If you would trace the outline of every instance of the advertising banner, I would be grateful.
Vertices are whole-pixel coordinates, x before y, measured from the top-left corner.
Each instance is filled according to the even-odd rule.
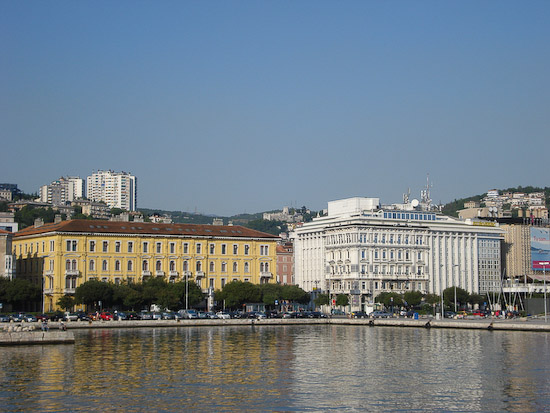
[[[543,271],[544,270],[550,272],[550,229],[542,228],[530,227],[531,247],[531,258],[533,270]]]

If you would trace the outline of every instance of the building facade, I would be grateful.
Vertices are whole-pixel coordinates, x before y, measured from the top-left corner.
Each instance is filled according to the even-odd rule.
[[[293,269],[294,271],[294,262],[293,243],[286,241],[288,242],[282,242],[277,245],[277,283],[286,285],[289,284],[294,284]]]
[[[351,297],[352,308],[363,308],[382,292],[404,293],[410,291],[439,294],[445,289],[454,286],[462,288],[471,293],[483,294],[500,289],[501,264],[500,251],[502,231],[497,224],[488,222],[461,221],[432,212],[418,209],[418,204],[413,203],[396,206],[381,207],[377,198],[351,198],[343,200],[329,202],[327,216],[317,218],[295,229],[291,236],[294,241],[295,259],[295,283],[307,291],[313,291],[318,285],[333,297],[339,294],[347,294]]]
[[[49,185],[45,185],[40,188],[40,198],[41,202],[49,203],[55,206],[64,205],[78,199],[85,197],[85,189],[84,180],[78,177],[62,177],[58,180],[54,181]]]
[[[124,282],[140,282],[152,277],[158,277],[170,282],[189,280],[196,282],[204,291],[221,289],[226,283],[237,280],[259,284],[276,281],[276,248],[278,237],[239,226],[226,226],[73,220],[25,228],[14,235],[13,253],[17,260],[17,276],[28,279],[43,286],[43,311],[57,310],[57,300],[65,294],[74,294],[77,287],[86,281],[94,279],[117,284]]]
[[[12,253],[12,238],[13,234],[11,232],[0,229],[0,265],[3,267],[0,267],[0,277],[8,278],[13,280],[15,273],[15,262],[14,257]]]
[[[123,172],[116,172],[110,171],[98,171],[87,177],[87,197],[92,201],[99,202],[103,202],[111,208],[118,208],[130,211],[136,211],[137,205],[137,178],[129,173]]]

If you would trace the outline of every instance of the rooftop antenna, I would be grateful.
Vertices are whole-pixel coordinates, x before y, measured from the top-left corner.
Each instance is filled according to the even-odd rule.
[[[404,193],[403,196],[403,204],[406,205],[409,203],[410,193],[410,188],[408,188],[407,193]]]
[[[427,175],[427,181],[425,189],[421,190],[421,199],[423,204],[425,204],[428,210],[430,209],[432,200],[431,201],[430,194],[430,188],[434,185],[430,184],[429,177],[429,172]]]

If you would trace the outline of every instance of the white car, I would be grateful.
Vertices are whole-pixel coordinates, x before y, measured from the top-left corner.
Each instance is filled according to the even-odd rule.
[[[219,319],[230,319],[231,317],[229,313],[224,312],[220,311],[221,312],[216,313]]]

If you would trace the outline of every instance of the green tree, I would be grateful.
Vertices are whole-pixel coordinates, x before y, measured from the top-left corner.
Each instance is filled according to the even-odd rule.
[[[327,294],[320,294],[315,298],[314,303],[316,307],[319,307],[323,305],[328,305],[329,303],[329,295]]]
[[[90,306],[98,305],[101,300],[103,307],[110,307],[113,303],[113,291],[112,284],[95,280],[89,280],[75,289],[75,303],[81,303]]]
[[[282,291],[281,295],[281,299],[302,304],[307,304],[310,300],[310,295],[305,291],[299,287],[295,285],[282,285],[281,287]]]
[[[419,291],[408,291],[404,293],[403,298],[409,307],[414,307],[418,306],[421,302],[423,297],[423,294]]]
[[[220,302],[225,301],[225,308],[236,309],[240,309],[244,303],[256,303],[260,301],[261,297],[261,292],[258,286],[247,282],[237,281],[233,281],[226,284],[223,289],[216,294],[216,300]]]
[[[486,301],[485,296],[484,296],[477,294],[472,294],[468,297],[467,301],[469,304],[474,305],[483,305]]]
[[[281,285],[277,284],[263,284],[259,286],[262,296],[262,302],[268,307],[275,307],[275,301],[278,300],[280,301],[282,298],[282,290]]]
[[[0,277],[0,302],[11,304],[15,310],[24,310],[31,307],[33,303],[40,302],[41,296],[41,288],[34,284],[26,280],[17,278],[10,280],[9,279]]]
[[[424,301],[429,304],[431,305],[440,303],[440,296],[436,294],[428,294],[424,297]]]
[[[469,296],[470,296],[468,292],[462,288],[456,287],[456,299],[458,307],[468,302]],[[448,287],[443,292],[443,297],[445,305],[449,306],[454,303],[455,297],[455,287]]]
[[[63,295],[65,296],[60,297],[57,302],[57,305],[67,311],[68,311],[74,306],[75,302],[74,298],[72,296],[68,295]]]
[[[349,305],[349,299],[348,295],[344,294],[338,294],[336,298],[336,305],[339,306],[345,306]]]
[[[375,302],[383,303],[385,307],[390,307],[394,306],[396,307],[400,307],[404,305],[403,297],[399,294],[394,292],[382,292],[376,297]]]

